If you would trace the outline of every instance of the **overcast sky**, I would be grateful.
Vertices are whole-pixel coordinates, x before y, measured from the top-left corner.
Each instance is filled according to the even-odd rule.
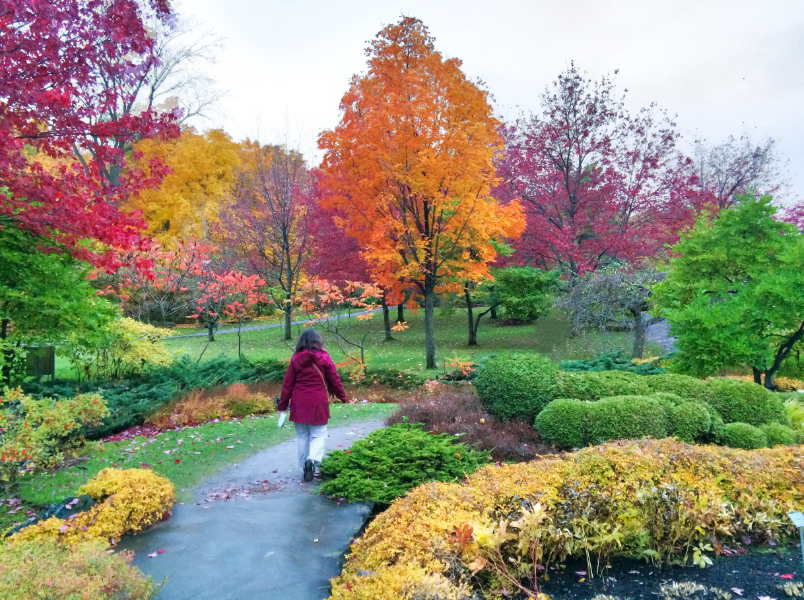
[[[472,78],[482,78],[493,95],[499,116],[503,118],[538,109],[540,93],[571,61],[594,78],[620,70],[616,79],[619,90],[628,89],[627,102],[632,111],[653,101],[677,116],[678,128],[688,141],[698,136],[713,142],[747,131],[757,142],[768,135],[779,140],[781,153],[789,162],[788,173],[794,195],[804,195],[804,0],[586,0],[490,1],[397,0],[344,1],[322,0],[185,0],[179,11],[196,17],[227,39],[211,73],[228,93],[217,114],[206,126],[222,127],[238,140],[248,136],[266,143],[287,140],[318,161],[315,139],[321,130],[334,127],[338,120],[338,106],[351,75],[366,70],[365,44],[385,25],[397,22],[402,14],[422,19],[436,39],[436,48],[446,56],[462,58],[464,71]]]

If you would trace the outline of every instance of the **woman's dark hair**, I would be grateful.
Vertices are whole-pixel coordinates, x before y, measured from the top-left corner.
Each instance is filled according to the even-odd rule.
[[[319,351],[323,349],[323,340],[321,334],[314,329],[309,328],[304,330],[303,330],[297,341],[295,349],[296,353],[306,350]]]

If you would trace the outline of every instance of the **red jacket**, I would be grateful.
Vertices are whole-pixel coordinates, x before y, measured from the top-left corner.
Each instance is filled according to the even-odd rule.
[[[290,403],[289,420],[295,423],[314,425],[326,425],[330,416],[328,398],[328,392],[346,403],[348,399],[333,361],[325,350],[318,351],[304,350],[293,355],[284,380],[278,410],[285,411]]]

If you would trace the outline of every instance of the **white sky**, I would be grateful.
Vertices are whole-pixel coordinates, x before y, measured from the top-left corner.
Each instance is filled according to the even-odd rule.
[[[779,140],[780,153],[789,161],[788,175],[794,196],[804,197],[804,0],[541,0],[535,1],[351,0],[185,0],[179,11],[198,18],[227,39],[211,73],[227,92],[219,114],[206,126],[222,127],[235,138],[256,137],[266,143],[286,140],[317,161],[316,135],[338,123],[338,104],[351,75],[365,70],[365,44],[385,25],[397,22],[401,14],[421,18],[428,27],[441,54],[462,59],[468,76],[483,79],[494,96],[498,113],[502,118],[514,118],[520,110],[538,110],[540,92],[573,60],[594,79],[618,69],[617,89],[628,89],[627,104],[633,110],[654,101],[677,117],[678,128],[689,142],[697,135],[714,142],[748,131],[757,142],[768,135]]]

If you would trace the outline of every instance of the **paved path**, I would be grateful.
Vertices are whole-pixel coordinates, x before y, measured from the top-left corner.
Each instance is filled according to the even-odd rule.
[[[323,317],[316,319],[305,319],[292,321],[291,325],[301,325],[312,322],[320,322],[339,319],[337,318],[346,319],[380,311],[381,309],[368,310],[356,312],[346,315]],[[285,326],[284,319],[282,322],[263,325],[248,326],[240,328],[240,332],[254,331],[268,329],[283,327]],[[163,339],[194,337],[205,337],[209,335],[205,329],[203,332],[167,336]],[[214,335],[237,333],[238,328],[230,328],[226,329],[218,329]]]
[[[676,338],[669,335],[670,325],[667,320],[663,320],[647,327],[646,332],[646,341],[659,345],[663,349],[665,353],[673,352],[677,350],[675,343]]]
[[[330,580],[340,573],[343,558],[353,538],[369,518],[371,504],[340,502],[314,493],[316,485],[303,483],[296,457],[296,443],[293,439],[265,450],[213,477],[194,490],[194,503],[175,506],[173,517],[138,535],[124,538],[119,548],[135,551],[134,564],[158,583],[167,578],[158,596],[161,600],[250,600],[312,600],[328,598],[330,591]],[[383,426],[381,420],[331,428],[327,448],[347,447],[373,430]],[[165,550],[152,559],[147,555]]]

